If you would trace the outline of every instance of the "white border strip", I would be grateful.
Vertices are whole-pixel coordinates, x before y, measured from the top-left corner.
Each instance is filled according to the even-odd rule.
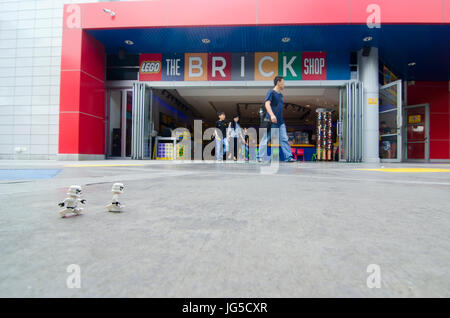
[[[90,114],[78,111],[61,111],[60,114],[68,113],[68,114],[72,113],[73,114],[81,114],[92,117],[102,120],[105,120],[105,118],[104,118]]]
[[[272,81],[144,81],[146,82],[138,81],[106,81],[105,88],[131,87],[136,82],[144,83],[148,86],[154,88],[185,88],[196,87],[201,88],[216,87],[239,88],[252,87],[250,88],[260,87],[265,88],[274,86]],[[348,83],[357,81],[353,80],[336,80],[314,81],[296,81],[285,81],[285,87],[330,87],[343,86]]]
[[[105,83],[105,81],[98,78],[88,73],[83,70],[79,69],[64,69],[66,70],[61,70],[61,72],[74,71],[78,71],[98,81],[102,83]]]

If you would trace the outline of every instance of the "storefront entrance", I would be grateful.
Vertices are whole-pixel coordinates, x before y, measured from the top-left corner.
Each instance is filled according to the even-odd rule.
[[[111,89],[109,95],[109,126],[108,157],[128,157],[134,159],[154,159],[152,139],[152,132],[162,124],[158,122],[158,117],[153,110],[153,103],[161,104],[157,97],[161,91],[175,90],[173,86],[160,84],[155,87],[155,83],[135,82],[132,89],[121,90]],[[330,84],[319,87],[301,83],[287,87],[285,91],[296,92],[293,98],[298,98],[303,92],[311,92],[318,89],[336,91],[336,99],[334,105],[315,105],[331,109],[333,114],[334,154],[332,159],[347,162],[362,162],[362,125],[363,121],[362,100],[362,84],[354,81],[342,82],[338,85]],[[234,104],[234,108],[229,110],[229,116],[237,112],[242,114],[241,119],[244,120],[246,116],[255,120],[254,123],[244,123],[249,127],[257,127],[257,111],[268,87],[263,86],[259,87],[241,87],[237,88],[216,86],[216,87],[199,87],[195,89],[203,94],[213,94],[222,90],[233,91],[229,98]],[[211,116],[204,118],[202,122],[215,121],[216,108],[226,110],[225,98],[222,104],[208,102],[209,108],[200,105],[206,100],[199,100],[195,106],[200,113],[206,114],[210,112]],[[285,104],[287,113],[298,114],[299,119],[308,105],[297,105],[293,102]],[[189,101],[191,96],[186,95],[187,90],[194,88],[177,86],[178,97],[184,97]],[[316,149],[315,139],[316,129],[312,128],[309,140],[311,151]],[[316,113],[311,106],[309,125],[313,127],[315,121],[313,117]],[[301,123],[293,121],[291,127],[302,127]],[[118,108],[121,108],[121,119],[117,118]],[[236,95],[243,100],[242,104],[237,101]],[[191,121],[202,118],[192,116]],[[289,118],[286,125],[289,133]],[[119,100],[123,103],[120,107],[117,105]],[[113,140],[120,140],[120,148],[118,142],[114,143]],[[111,114],[114,109],[117,115]],[[193,130],[190,137],[194,137]],[[131,100],[131,109],[128,105]],[[200,107],[204,107],[204,113]],[[251,99],[255,99],[252,104]],[[253,93],[254,97],[250,97]]]

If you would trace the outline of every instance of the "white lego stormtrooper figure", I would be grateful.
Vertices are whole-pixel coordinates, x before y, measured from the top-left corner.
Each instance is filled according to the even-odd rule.
[[[112,189],[113,195],[112,202],[108,205],[105,207],[107,208],[109,212],[122,212],[122,211],[125,206],[120,204],[119,200],[119,196],[122,192],[123,194],[124,185],[121,183],[114,183]]]
[[[64,209],[60,211],[60,216],[64,218],[68,212],[74,215],[79,215],[83,209],[77,205],[80,203],[83,204],[87,203],[85,199],[81,199],[80,196],[82,191],[81,187],[76,185],[71,185],[68,192],[69,197],[67,198],[62,202],[58,204],[59,206],[64,208]]]

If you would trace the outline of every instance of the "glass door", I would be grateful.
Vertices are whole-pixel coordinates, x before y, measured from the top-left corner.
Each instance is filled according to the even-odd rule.
[[[400,162],[402,159],[402,94],[401,87],[402,81],[399,80],[380,87],[379,94],[379,155],[382,162]]]
[[[339,119],[337,125],[337,135],[339,139],[339,161],[347,161],[346,154],[346,146],[345,148],[346,140],[346,136],[344,132],[344,124],[346,120],[346,114],[347,106],[346,108],[347,103],[346,88],[340,88],[339,91]]]
[[[405,123],[404,134],[404,159],[410,161],[429,161],[429,104],[422,104],[420,105],[414,105],[405,107],[404,112]]]
[[[152,155],[152,146],[153,142],[152,138],[153,124],[153,120],[152,115],[153,111],[152,107],[153,95],[153,90],[144,83],[137,82],[133,84],[132,123],[133,121],[131,136],[132,136],[131,157],[133,159],[151,159]]]
[[[132,90],[125,90],[124,93],[124,98],[123,107],[124,107],[122,111],[124,115],[123,116],[124,120],[125,134],[123,142],[124,142],[125,153],[125,157],[131,157],[132,132],[133,123],[132,120],[133,113],[132,104]]]
[[[347,162],[361,162],[363,149],[362,142],[362,133],[363,111],[362,101],[363,89],[361,82],[348,82],[346,86],[340,89],[340,95],[339,118],[338,126],[339,148],[339,160]]]
[[[107,157],[112,158],[125,158],[131,156],[131,142],[132,120],[132,89],[110,89],[108,92],[107,116],[106,127],[106,139]]]

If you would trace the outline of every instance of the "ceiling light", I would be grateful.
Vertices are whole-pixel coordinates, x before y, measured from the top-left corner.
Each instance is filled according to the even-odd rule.
[[[409,67],[414,66],[416,65],[416,62],[411,62],[407,64],[409,65],[407,66],[411,66]]]
[[[370,36],[368,36],[363,39],[364,42],[368,42],[372,40],[373,38]]]
[[[205,44],[209,44],[211,42],[210,39],[206,38],[202,39],[202,42]]]
[[[110,14],[111,16],[115,16],[115,12],[113,12],[113,11],[109,9],[103,8],[103,11],[106,13]]]
[[[124,42],[128,45],[132,45],[135,43],[133,41],[129,40],[125,40]]]
[[[283,37],[281,41],[284,43],[286,43],[290,42],[291,39],[288,37]]]
[[[310,105],[306,105],[306,107],[310,107]]]

